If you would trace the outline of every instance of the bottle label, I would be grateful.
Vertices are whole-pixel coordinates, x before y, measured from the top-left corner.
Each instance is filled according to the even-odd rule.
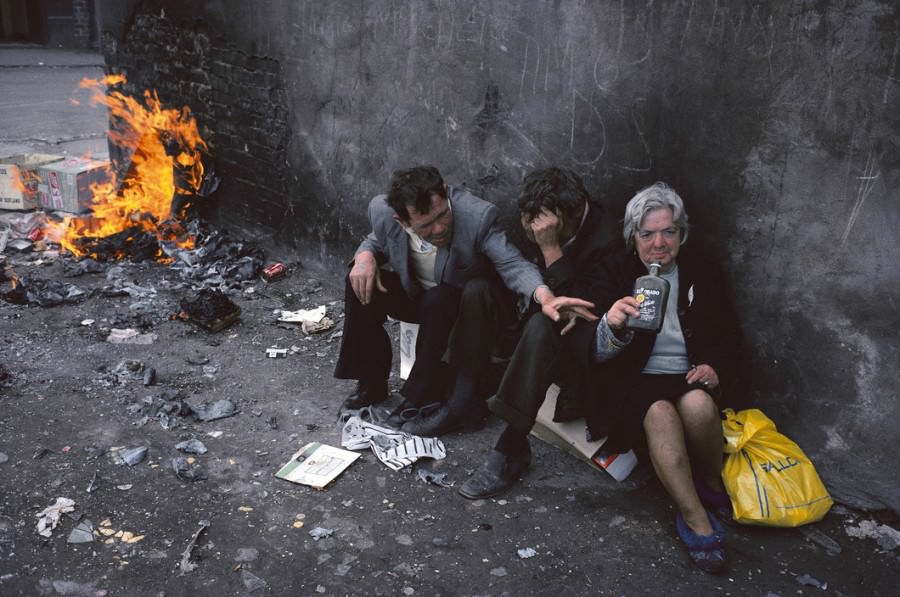
[[[635,294],[635,298],[639,304],[639,314],[636,319],[646,322],[655,322],[662,292],[658,289],[650,288],[637,288]]]
[[[656,264],[651,264],[650,275],[642,276],[635,281],[633,296],[638,304],[638,315],[628,317],[625,324],[628,329],[654,331],[657,333],[661,330],[669,291],[669,283],[657,275],[660,267]]]

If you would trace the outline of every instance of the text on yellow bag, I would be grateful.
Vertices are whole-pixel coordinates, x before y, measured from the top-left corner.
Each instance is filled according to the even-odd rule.
[[[832,506],[833,501],[811,462],[797,444],[777,431],[774,423],[757,408],[736,412],[726,408],[723,427],[726,443],[725,450],[727,454],[722,475],[725,486],[732,502],[734,519],[742,523],[773,526],[795,527],[820,520]]]

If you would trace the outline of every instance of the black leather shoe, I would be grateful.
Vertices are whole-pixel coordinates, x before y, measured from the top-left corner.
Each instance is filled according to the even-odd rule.
[[[421,407],[414,406],[411,402],[405,400],[397,407],[391,411],[383,425],[396,429],[401,430],[403,424],[419,417],[424,416],[440,408],[441,404],[437,402],[427,404]]]
[[[388,389],[386,381],[372,382],[365,382],[360,380],[355,391],[344,401],[341,407],[341,411],[355,410],[381,403],[388,398]]]
[[[455,431],[463,431],[476,428],[480,420],[476,418],[463,418],[454,416],[446,405],[442,405],[432,412],[425,414],[420,412],[418,416],[404,423],[400,429],[404,432],[424,437],[435,437]]]
[[[507,491],[528,470],[531,460],[531,451],[529,445],[521,454],[512,457],[508,457],[495,449],[491,450],[484,464],[462,485],[458,491],[462,496],[473,500],[493,497]]]

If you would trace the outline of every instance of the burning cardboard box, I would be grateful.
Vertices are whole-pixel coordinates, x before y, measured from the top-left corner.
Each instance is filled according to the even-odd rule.
[[[46,209],[77,213],[90,211],[93,193],[92,187],[108,182],[111,174],[109,160],[99,160],[83,157],[76,157],[38,167],[40,179],[39,192],[41,206]]]
[[[0,159],[0,209],[11,210],[30,210],[36,208],[39,203],[39,191],[40,177],[37,170],[40,166],[63,160],[65,156],[45,154],[21,154]]]

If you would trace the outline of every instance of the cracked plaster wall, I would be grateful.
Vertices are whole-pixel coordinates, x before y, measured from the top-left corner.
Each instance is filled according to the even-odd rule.
[[[696,231],[691,240],[716,253],[729,268],[748,337],[743,395],[736,406],[759,405],[810,454],[837,500],[857,507],[900,511],[900,470],[892,461],[897,442],[900,313],[898,252],[900,153],[898,68],[900,8],[890,1],[597,1],[515,2],[277,1],[188,3],[99,1],[108,68],[130,70],[131,79],[160,87],[160,95],[191,106],[210,138],[224,180],[214,215],[228,222],[261,221],[275,238],[325,262],[340,264],[367,230],[363,214],[367,200],[383,189],[392,169],[416,163],[435,163],[449,181],[460,182],[499,205],[512,222],[511,201],[526,170],[551,163],[575,168],[616,217],[634,190],[659,178],[671,182],[685,198]],[[238,80],[247,65],[267,63],[266,76]],[[122,63],[125,55],[146,55],[144,66]],[[198,84],[179,83],[179,72],[193,72]],[[216,67],[240,57],[240,68]],[[261,148],[241,143],[257,135]],[[193,56],[195,41],[208,52]],[[215,75],[219,85],[201,81]]]

